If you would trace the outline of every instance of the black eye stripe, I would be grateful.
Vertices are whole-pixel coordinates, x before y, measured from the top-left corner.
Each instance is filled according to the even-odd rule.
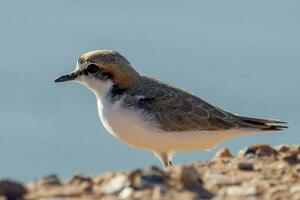
[[[103,72],[102,75],[109,79],[112,79],[113,76],[112,75],[110,72]]]
[[[87,75],[91,74],[92,75],[97,75],[95,76],[101,79],[113,79],[113,77],[112,73],[109,72],[102,69],[96,65],[95,64],[91,64],[89,65],[84,69],[78,72],[78,75]]]
[[[98,66],[94,64],[89,64],[91,65],[88,65],[86,69],[83,71],[85,71],[90,74],[95,74],[99,72],[100,70]]]

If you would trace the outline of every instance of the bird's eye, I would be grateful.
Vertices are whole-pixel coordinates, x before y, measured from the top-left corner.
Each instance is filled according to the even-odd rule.
[[[98,66],[94,64],[89,64],[91,65],[88,65],[86,69],[89,74],[94,74],[100,71],[99,67]]]

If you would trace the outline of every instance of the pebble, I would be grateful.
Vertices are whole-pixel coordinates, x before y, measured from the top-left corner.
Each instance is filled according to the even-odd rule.
[[[245,171],[253,171],[254,169],[254,167],[252,163],[243,162],[238,164],[238,169]]]
[[[256,195],[258,193],[256,187],[252,186],[229,186],[227,189],[226,194],[229,196],[242,196],[240,197],[252,196]]]
[[[163,193],[165,192],[161,186],[155,186],[153,189],[152,195],[151,199],[161,199]]]
[[[133,193],[134,192],[133,188],[129,187],[125,187],[119,194],[118,197],[121,199],[126,199],[130,197]]]
[[[296,185],[291,186],[290,191],[292,193],[296,192],[300,192],[300,184],[296,184]]]
[[[296,153],[289,155],[284,157],[283,160],[287,162],[287,163],[292,165],[297,164],[299,164],[300,162],[299,155]]]
[[[123,175],[118,175],[114,177],[106,183],[103,184],[100,189],[101,193],[106,194],[111,194],[116,193],[120,191],[125,187],[128,186],[129,182],[128,181],[127,176]]]
[[[22,198],[26,193],[27,192],[25,187],[20,183],[18,182],[6,179],[0,179],[0,196],[4,196],[5,198],[9,200],[22,199]]]
[[[206,172],[203,177],[204,179],[208,179],[205,181],[210,181],[212,183],[219,186],[224,186],[233,185],[237,184],[237,181],[232,177],[216,172]]]
[[[140,189],[157,185],[163,185],[165,182],[164,172],[160,170],[161,169],[155,167],[151,167],[150,169],[146,171],[138,169],[131,172],[129,174],[130,185],[134,188],[136,189]]]
[[[245,156],[249,154],[253,154],[259,156],[274,156],[278,155],[278,152],[273,148],[269,145],[265,144],[255,144],[257,145],[253,145],[249,147],[248,148],[244,153],[244,157]]]
[[[98,175],[92,178],[93,183],[96,185],[100,185],[104,182],[105,182],[109,181],[113,176],[114,178],[115,173],[111,172],[108,172],[101,175]]]
[[[266,193],[265,195],[265,199],[275,199],[273,200],[282,199],[289,199],[291,198],[287,198],[288,186],[286,185],[278,185],[271,187]]]
[[[93,180],[89,177],[86,177],[86,176],[79,174],[74,175],[70,180],[69,180],[67,184],[72,185],[79,185],[83,183],[87,183],[85,182],[91,183],[92,181]]]
[[[290,148],[289,146],[283,144],[283,145],[278,146],[275,148],[278,152],[283,153],[289,152]]]
[[[47,175],[49,176],[45,176],[37,179],[33,181],[30,185],[30,188],[32,185],[35,189],[45,187],[58,186],[62,185],[62,184],[59,178],[55,175]]]
[[[213,159],[214,160],[222,158],[233,158],[233,157],[229,149],[227,148],[223,148],[219,150],[215,155]]]
[[[193,184],[197,184],[202,182],[196,169],[194,168],[196,167],[190,166],[184,166],[186,167],[181,167],[180,179],[181,181],[185,186]]]

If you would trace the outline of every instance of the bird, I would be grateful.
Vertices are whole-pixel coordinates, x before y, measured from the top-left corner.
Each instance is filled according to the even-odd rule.
[[[93,50],[81,55],[77,61],[74,72],[56,78],[54,82],[74,81],[84,85],[95,94],[97,101],[97,107],[100,119],[108,132],[130,146],[137,148],[145,149],[153,152],[156,157],[161,161],[164,168],[172,165],[172,156],[177,152],[196,150],[209,150],[215,147],[219,143],[235,136],[257,132],[274,131],[278,131],[287,128],[287,122],[275,119],[267,119],[242,116],[232,112],[222,109],[207,102],[201,98],[189,92],[151,77],[143,75],[136,70],[125,57],[118,52],[113,50]]]

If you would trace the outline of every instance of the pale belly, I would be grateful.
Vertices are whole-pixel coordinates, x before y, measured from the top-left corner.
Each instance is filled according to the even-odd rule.
[[[249,133],[249,130],[238,130],[216,131],[197,131],[175,132],[169,132],[163,131],[156,127],[156,124],[149,120],[145,119],[146,117],[142,113],[125,110],[116,104],[115,105],[105,106],[98,102],[98,109],[100,118],[104,126],[111,134],[130,146],[146,149],[158,152],[174,152],[190,150],[205,150],[213,148],[217,144],[234,136]]]

